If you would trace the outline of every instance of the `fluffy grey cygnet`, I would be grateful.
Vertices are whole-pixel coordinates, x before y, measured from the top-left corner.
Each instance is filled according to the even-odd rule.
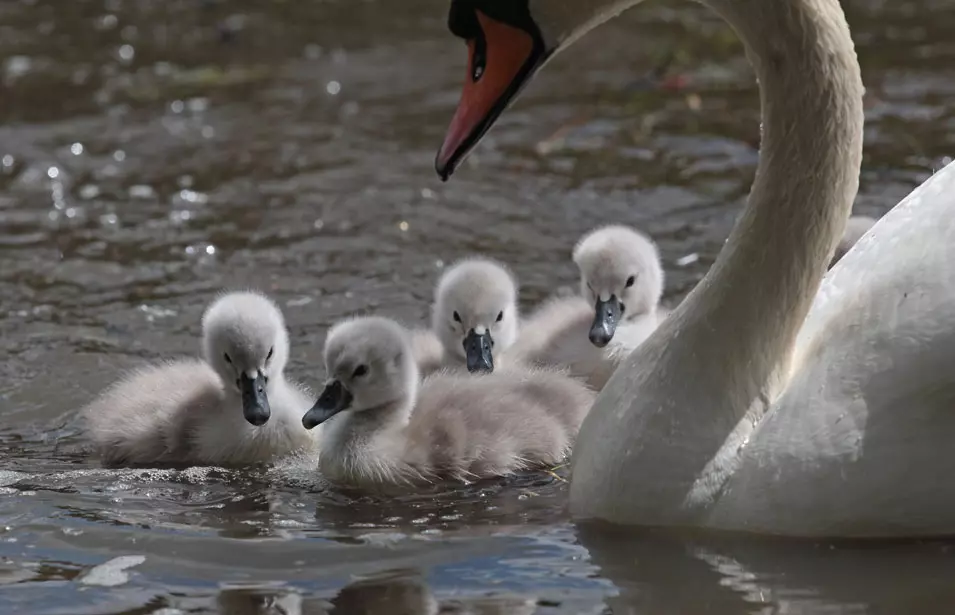
[[[289,339],[280,309],[265,296],[254,292],[234,292],[221,296],[207,308],[202,320],[203,359],[182,359],[136,369],[114,384],[81,411],[86,424],[87,436],[106,466],[139,465],[154,463],[183,463],[217,465],[237,465],[266,462],[283,455],[314,446],[315,437],[302,427],[300,417],[312,404],[305,390],[285,378],[283,371],[289,356]]]
[[[466,480],[505,475],[522,469],[557,464],[566,457],[595,394],[578,380],[555,370],[518,368],[475,374],[439,371],[420,382],[408,332],[393,320],[377,317],[363,317],[341,322],[330,329],[323,352],[329,380],[314,407],[301,419],[307,429],[325,423],[320,442],[320,470],[327,478],[355,483],[402,483],[450,478]]]

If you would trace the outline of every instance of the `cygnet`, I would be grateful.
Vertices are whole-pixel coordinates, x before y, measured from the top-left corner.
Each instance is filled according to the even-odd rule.
[[[313,447],[316,439],[301,426],[301,414],[312,405],[307,392],[287,380],[283,373],[289,354],[288,335],[280,309],[268,298],[256,292],[235,292],[223,295],[209,306],[202,319],[202,344],[204,360],[182,359],[136,369],[113,385],[82,410],[88,436],[105,465],[181,464],[238,465],[265,462],[286,454]]]
[[[506,360],[543,365],[555,365],[568,368],[571,374],[583,378],[594,389],[601,390],[621,362],[653,332],[665,315],[659,304],[663,286],[663,272],[656,246],[646,236],[631,228],[620,226],[610,226],[597,229],[585,235],[573,249],[573,259],[580,272],[580,297],[556,297],[546,301],[522,322],[517,342],[504,354]]]
[[[393,320],[379,317],[361,317],[339,323],[330,330],[323,350],[328,380],[316,403],[301,419],[307,429],[326,423],[320,440],[320,470],[326,478],[361,484],[391,484],[452,478],[466,480],[506,475],[521,469],[558,464],[566,456],[595,395],[580,382],[552,369],[514,369],[473,374],[440,371],[419,382],[419,371],[411,350],[408,332]]]
[[[610,343],[620,325],[625,324],[630,328],[629,340],[644,339],[656,328],[659,320],[659,305],[664,285],[664,275],[657,247],[646,235],[630,227],[615,225],[598,228],[584,235],[574,248],[572,257],[580,272],[581,296],[590,301],[594,308],[594,316],[588,337],[595,346],[602,347]]]
[[[498,261],[482,257],[474,257],[457,262],[446,270],[437,282],[432,310],[432,332],[438,339],[443,350],[443,361],[435,362],[432,346],[429,355],[422,349],[426,348],[423,333],[414,331],[414,342],[419,366],[426,375],[438,367],[463,365],[472,373],[494,371],[495,357],[516,341],[518,328],[517,284],[507,267]],[[422,356],[431,356],[430,360],[423,360]]]

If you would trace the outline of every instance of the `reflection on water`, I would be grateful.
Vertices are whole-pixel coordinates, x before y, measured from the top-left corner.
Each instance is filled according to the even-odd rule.
[[[199,315],[222,287],[256,286],[280,301],[292,332],[291,377],[316,385],[323,332],[342,315],[376,311],[413,323],[425,323],[432,284],[445,263],[479,250],[509,263],[520,278],[525,306],[575,281],[569,250],[582,232],[608,221],[636,224],[657,239],[667,267],[667,303],[676,303],[707,270],[734,220],[755,169],[759,131],[755,85],[735,37],[718,20],[694,4],[656,2],[632,11],[553,61],[448,185],[438,182],[431,165],[456,100],[465,56],[445,28],[446,1],[406,0],[396,15],[383,0],[303,2],[232,0],[11,0],[0,3],[0,333],[3,340],[0,385],[0,613],[263,613],[388,612],[458,613],[913,612],[955,605],[950,585],[952,558],[945,545],[909,545],[878,548],[806,544],[772,545],[608,533],[568,523],[564,475],[541,474],[385,498],[325,485],[303,461],[248,472],[217,469],[105,471],[83,456],[74,412],[119,373],[141,361],[196,352]],[[955,150],[954,8],[943,0],[845,1],[868,87],[866,149],[857,213],[880,216]]]
[[[770,544],[752,539],[680,539],[648,533],[625,535],[606,527],[582,527],[578,536],[605,577],[614,582],[620,594],[607,600],[614,614],[715,612],[720,613],[857,613],[880,612],[904,613],[931,612],[955,602],[955,590],[950,581],[955,570],[955,553],[951,544],[937,543],[901,544],[838,544],[796,541]]]

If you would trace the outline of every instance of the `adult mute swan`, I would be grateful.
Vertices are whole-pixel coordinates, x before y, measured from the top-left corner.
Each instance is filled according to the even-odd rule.
[[[862,150],[863,86],[849,29],[838,0],[702,0],[730,24],[743,41],[761,87],[763,145],[749,200],[716,263],[689,296],[615,372],[584,422],[573,455],[570,507],[575,517],[628,525],[696,527],[792,536],[879,537],[955,534],[955,273],[955,165],[950,164],[925,182],[875,225],[822,281],[857,192]],[[468,44],[469,62],[461,100],[436,159],[436,170],[445,180],[547,59],[638,0],[452,0],[448,27]]]
[[[860,240],[863,235],[869,231],[876,222],[876,219],[866,216],[851,216],[848,220],[842,237],[838,243],[834,254],[829,264],[830,269]]]

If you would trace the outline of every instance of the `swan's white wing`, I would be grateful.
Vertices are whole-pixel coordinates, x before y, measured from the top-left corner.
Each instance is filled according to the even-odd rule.
[[[949,164],[910,194],[871,229],[826,277],[798,339],[790,381],[740,453],[738,470],[729,481],[709,521],[715,526],[785,534],[824,535],[905,535],[955,533],[955,164]]]

